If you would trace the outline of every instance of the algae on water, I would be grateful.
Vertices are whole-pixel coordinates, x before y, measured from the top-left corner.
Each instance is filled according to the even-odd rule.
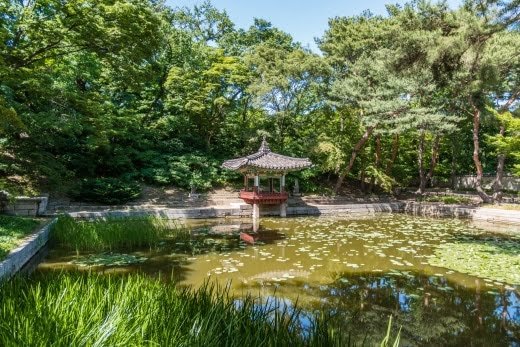
[[[429,258],[429,265],[447,268],[472,275],[500,282],[516,285],[520,285],[520,242],[505,240],[486,240],[477,242],[473,241],[454,242],[446,243],[439,245],[434,254],[434,257]]]
[[[116,266],[123,266],[137,264],[145,262],[148,259],[145,257],[141,257],[133,255],[126,254],[112,253],[104,253],[100,254],[95,254],[81,257],[70,262],[71,263],[82,267],[105,266],[103,267]]]

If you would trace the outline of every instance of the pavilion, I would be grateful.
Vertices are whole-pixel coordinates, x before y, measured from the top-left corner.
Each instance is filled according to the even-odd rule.
[[[222,167],[242,173],[244,177],[244,188],[240,192],[240,198],[248,204],[253,205],[253,218],[258,218],[260,215],[259,205],[280,205],[280,216],[285,217],[287,212],[287,204],[288,194],[285,188],[285,176],[288,172],[295,171],[310,167],[312,164],[308,158],[295,158],[271,152],[265,136],[259,149],[256,153],[240,158],[228,160],[223,163]],[[266,189],[262,188],[260,181],[261,177],[267,180],[268,184]],[[275,179],[279,179],[279,190],[277,191],[274,184]],[[252,188],[250,185],[251,178],[253,182]]]

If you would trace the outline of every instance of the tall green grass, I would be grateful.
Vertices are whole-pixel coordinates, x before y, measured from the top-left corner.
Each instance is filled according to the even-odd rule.
[[[46,274],[42,276],[34,276],[30,279],[17,278],[0,287],[0,346],[268,346],[341,345],[341,341],[335,340],[325,322],[313,321],[310,330],[303,334],[298,320],[299,312],[276,305],[261,305],[259,300],[248,297],[238,302],[227,294],[227,290],[210,285],[206,285],[197,290],[181,289],[171,284],[139,275],[120,276],[67,274]]]
[[[80,251],[97,251],[119,249],[131,249],[136,247],[149,246],[153,246],[168,237],[174,237],[184,239],[189,238],[189,231],[176,225],[175,221],[153,217],[131,218],[114,218],[91,220],[77,220],[68,216],[60,216],[54,226],[51,235],[52,242],[62,247],[73,249]]]

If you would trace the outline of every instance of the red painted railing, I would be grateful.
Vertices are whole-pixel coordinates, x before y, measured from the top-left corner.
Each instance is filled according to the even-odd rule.
[[[253,192],[241,190],[239,197],[247,203],[250,204],[279,204],[288,200],[288,195],[286,192],[278,193],[272,192],[274,193],[268,192]]]

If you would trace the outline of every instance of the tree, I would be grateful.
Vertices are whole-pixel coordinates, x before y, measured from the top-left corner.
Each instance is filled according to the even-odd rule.
[[[493,87],[498,79],[504,78],[508,80],[507,76],[496,74],[502,69],[508,74],[518,69],[512,67],[518,64],[517,59],[508,60],[507,55],[500,57],[501,64],[486,56],[493,53],[497,46],[492,44],[493,40],[500,35],[514,35],[514,31],[509,31],[511,26],[517,25],[519,18],[515,13],[518,9],[516,1],[508,2],[502,7],[496,7],[503,4],[495,1],[478,2],[469,0],[462,9],[458,11],[459,16],[456,30],[453,35],[446,36],[446,40],[457,40],[459,47],[455,48],[449,44],[449,50],[456,50],[455,56],[458,56],[457,65],[453,72],[452,86],[462,106],[471,114],[473,129],[473,160],[476,170],[476,190],[484,202],[491,202],[495,199],[486,193],[482,187],[483,166],[480,156],[480,129],[482,112],[489,100],[490,95],[496,92]],[[518,97],[518,91],[514,89],[509,91],[509,100],[504,104],[512,106]],[[499,158],[498,172],[502,170],[503,164],[499,164],[503,159]],[[497,180],[501,181],[501,173],[497,173]],[[519,49],[516,47],[512,47],[514,52]]]
[[[283,149],[288,135],[298,127],[298,117],[308,117],[320,107],[323,103],[320,97],[327,84],[328,67],[320,57],[316,55],[299,48],[289,50],[285,47],[274,47],[268,42],[257,45],[251,54],[246,57],[247,64],[253,70],[254,78],[248,90],[256,99],[258,106],[265,110],[269,116],[273,118],[278,145]]]

